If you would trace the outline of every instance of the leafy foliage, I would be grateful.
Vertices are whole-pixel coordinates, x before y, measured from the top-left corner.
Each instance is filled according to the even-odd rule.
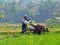
[[[4,13],[4,17],[5,16],[2,20],[3,23],[7,22],[8,23],[20,23],[24,15],[28,15],[29,19],[34,20],[36,22],[46,22],[44,21],[50,18],[55,18],[57,16],[53,15],[60,10],[60,5],[59,7],[60,3],[59,0],[54,0],[56,1],[52,0],[47,0],[43,1],[45,0],[37,1],[37,0],[33,2],[31,1],[33,0],[29,1],[30,0],[26,1],[22,0],[16,1],[17,0],[11,1],[6,0],[8,1],[2,1],[4,0],[0,1],[0,10],[2,11],[3,9]],[[0,20],[0,22],[1,22],[1,21]]]

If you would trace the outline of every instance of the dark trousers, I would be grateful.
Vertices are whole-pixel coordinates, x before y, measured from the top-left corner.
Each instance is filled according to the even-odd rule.
[[[27,25],[23,23],[22,26],[22,33],[24,33],[27,29]]]

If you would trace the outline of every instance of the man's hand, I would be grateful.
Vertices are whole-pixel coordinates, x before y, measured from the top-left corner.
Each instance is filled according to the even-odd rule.
[[[30,23],[33,23],[31,20]]]

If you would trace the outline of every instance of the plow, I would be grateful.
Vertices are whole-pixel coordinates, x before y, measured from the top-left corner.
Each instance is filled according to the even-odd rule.
[[[49,31],[48,27],[44,26],[46,25],[36,24],[37,25],[30,23],[31,26],[35,28],[34,29],[30,28],[26,28],[28,29],[25,31],[29,31],[35,34],[38,33],[36,34],[41,34],[43,32],[49,32]]]

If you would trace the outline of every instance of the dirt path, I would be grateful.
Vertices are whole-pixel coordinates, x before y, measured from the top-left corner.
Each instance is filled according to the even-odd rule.
[[[60,32],[60,30],[49,30],[49,32]]]
[[[0,32],[21,32],[21,30],[0,30]],[[49,32],[60,32],[60,30],[52,30],[50,31],[49,29]]]
[[[0,30],[0,32],[21,32],[21,30]]]

